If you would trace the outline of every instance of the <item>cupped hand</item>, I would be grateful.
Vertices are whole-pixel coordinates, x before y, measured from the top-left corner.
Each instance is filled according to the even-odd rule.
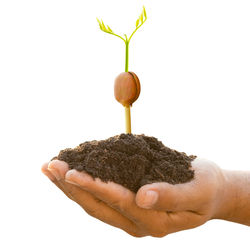
[[[90,215],[104,222],[121,229],[133,236],[138,237],[148,236],[161,237],[171,233],[200,226],[210,219],[216,218],[221,209],[223,201],[224,177],[220,168],[212,162],[202,159],[197,158],[192,163],[192,168],[195,172],[195,176],[193,180],[187,183],[173,185],[165,182],[149,184],[142,186],[136,194],[120,185],[112,182],[104,183],[98,178],[94,179],[85,172],[79,172],[75,170],[69,170],[67,163],[59,160],[54,160],[42,166],[42,172],[59,188],[71,199],[77,203]]]

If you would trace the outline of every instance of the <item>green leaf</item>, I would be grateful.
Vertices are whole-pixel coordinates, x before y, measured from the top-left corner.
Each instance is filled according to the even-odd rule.
[[[97,18],[96,18],[99,24],[101,24],[100,20]]]
[[[103,21],[102,20],[101,26],[103,31],[107,31],[106,27],[105,26]]]
[[[146,11],[144,5],[143,8],[143,13],[146,20],[147,16]]]
[[[142,24],[143,22],[143,12],[140,16],[140,20]]]
[[[99,24],[100,28],[101,30],[102,28],[101,23],[99,19],[97,18],[96,18]]]
[[[109,32],[113,32],[111,28],[107,25],[107,28]]]
[[[139,23],[140,19],[139,21],[139,17],[136,22],[136,27],[138,27]]]

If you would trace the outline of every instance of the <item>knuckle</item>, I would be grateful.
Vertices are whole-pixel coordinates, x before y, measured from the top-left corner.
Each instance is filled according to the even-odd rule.
[[[73,189],[67,189],[66,191],[68,195],[69,198],[73,200],[78,200],[76,199],[77,193],[77,191]]]
[[[131,198],[130,193],[126,190],[124,191],[123,191],[122,195],[116,196],[118,197],[113,197],[112,202],[111,200],[110,204],[113,208],[122,212],[126,212],[128,208],[129,207],[130,207],[133,202],[133,200],[131,200]]]
[[[95,209],[83,207],[83,208],[86,212],[88,214],[93,217],[97,218],[98,217],[98,213]]]
[[[94,196],[93,195],[93,199],[95,203],[99,204],[103,204],[103,201],[100,199]]]
[[[157,223],[156,222],[154,226],[150,225],[152,226],[149,228],[148,227],[149,235],[153,237],[157,237],[160,238],[165,236],[169,233],[166,227],[164,225],[163,226],[161,222]]]
[[[67,191],[70,196],[74,197],[76,195],[76,191],[72,189],[68,189]]]
[[[158,231],[154,231],[150,233],[150,236],[158,238],[161,238],[167,235],[168,233],[165,231],[160,231],[156,230]]]
[[[122,212],[126,211],[127,203],[122,200],[115,200],[111,202],[111,205],[113,208]]]
[[[125,231],[132,236],[137,238],[141,238],[146,236],[149,235],[145,233],[138,229],[134,230]]]
[[[139,238],[145,237],[146,235],[141,233],[135,232],[129,232],[127,233],[134,237]]]

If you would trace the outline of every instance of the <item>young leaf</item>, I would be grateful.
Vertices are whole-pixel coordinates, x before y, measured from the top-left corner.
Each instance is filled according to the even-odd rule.
[[[107,30],[105,26],[103,20],[101,24],[102,28],[103,31],[107,31]]]
[[[138,27],[139,23],[140,19],[139,21],[139,17],[136,22],[136,27]]]
[[[140,16],[140,20],[142,24],[143,22],[143,12]]]
[[[146,20],[147,16],[146,11],[144,5],[143,8],[143,13]]]
[[[101,24],[100,20],[97,18],[96,18],[99,24]]]
[[[111,28],[107,25],[107,28],[109,32],[113,32]]]
[[[102,28],[102,26],[100,20],[97,18],[96,18],[99,24],[100,28],[101,30]]]

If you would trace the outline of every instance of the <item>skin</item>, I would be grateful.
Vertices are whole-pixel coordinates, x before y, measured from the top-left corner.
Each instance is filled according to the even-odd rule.
[[[243,224],[250,226],[250,173],[246,172],[222,170],[215,163],[202,159],[197,158],[192,163],[192,169],[195,170],[195,178],[190,182],[183,184],[172,185],[164,182],[145,185],[139,189],[136,194],[127,189],[122,186],[112,182],[104,183],[98,177],[94,180],[91,176],[84,172],[79,172],[75,170],[69,170],[68,164],[62,161],[56,160],[46,163],[42,167],[42,172],[60,189],[64,192],[66,196],[77,203],[90,215],[106,223],[119,228],[131,235],[135,237],[151,236],[156,237],[162,237],[168,234],[197,227],[212,219],[222,219]]]

